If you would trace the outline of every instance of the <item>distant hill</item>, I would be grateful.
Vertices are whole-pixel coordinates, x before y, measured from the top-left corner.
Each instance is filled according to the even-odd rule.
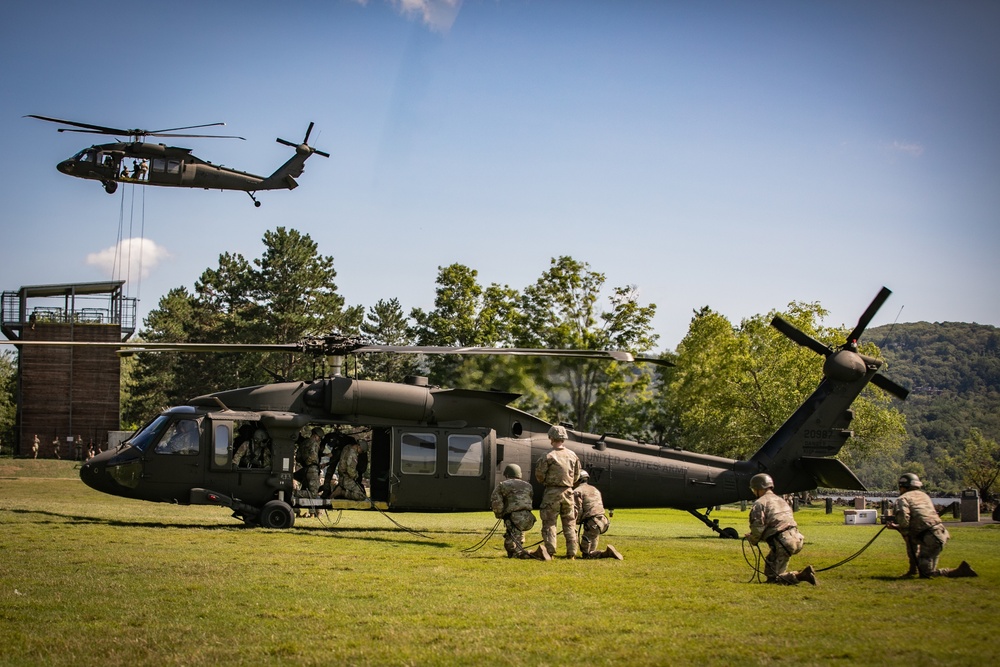
[[[933,490],[955,493],[961,489],[961,477],[951,457],[959,457],[972,426],[979,428],[987,438],[1000,441],[1000,328],[988,325],[961,323],[935,323],[919,322],[873,327],[866,332],[866,339],[879,345],[887,364],[884,374],[911,390],[908,400],[896,403],[907,419],[908,442],[897,463],[916,462],[923,466],[922,476]],[[863,481],[877,480],[880,486],[885,484],[886,466],[873,465],[867,480],[864,469],[858,471]]]

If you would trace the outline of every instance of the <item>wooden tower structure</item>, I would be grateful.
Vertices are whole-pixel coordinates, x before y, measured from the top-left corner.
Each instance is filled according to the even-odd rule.
[[[108,432],[119,430],[120,404],[120,360],[115,349],[74,346],[18,346],[17,410],[15,454],[31,457],[36,436],[39,443],[37,456],[75,458],[85,453],[90,445],[99,450],[107,442]],[[3,291],[0,318],[3,334],[13,341],[123,342],[135,331],[136,300],[122,296],[124,281],[105,282],[27,286],[15,291]]]

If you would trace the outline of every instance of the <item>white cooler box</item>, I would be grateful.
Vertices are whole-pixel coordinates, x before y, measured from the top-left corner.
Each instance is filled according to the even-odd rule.
[[[845,520],[845,524],[851,525],[858,524],[876,524],[878,520],[878,511],[874,509],[864,509],[860,510],[844,510]]]

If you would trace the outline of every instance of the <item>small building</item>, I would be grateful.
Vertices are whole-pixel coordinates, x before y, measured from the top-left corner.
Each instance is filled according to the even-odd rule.
[[[100,347],[46,345],[18,346],[17,408],[15,454],[31,455],[36,436],[39,442],[38,457],[55,457],[68,458],[85,455],[90,444],[97,449],[107,442],[108,431],[118,431],[120,422],[120,359],[114,346]],[[0,303],[0,325],[7,339],[25,341],[121,343],[135,331],[136,300],[123,295],[124,280],[103,282],[27,286],[15,291],[4,291]]]

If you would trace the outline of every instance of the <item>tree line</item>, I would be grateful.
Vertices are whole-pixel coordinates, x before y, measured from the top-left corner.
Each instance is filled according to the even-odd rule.
[[[262,256],[252,259],[226,252],[188,288],[172,288],[148,315],[138,336],[145,342],[294,343],[306,336],[334,332],[363,335],[375,344],[624,350],[648,357],[659,339],[652,326],[656,305],[640,303],[636,286],[607,286],[605,276],[586,263],[567,256],[553,258],[535,282],[520,290],[498,284],[481,285],[476,269],[458,264],[438,268],[433,309],[405,308],[391,296],[367,307],[347,304],[337,290],[334,257],[323,255],[308,234],[282,227],[264,233]],[[515,406],[552,422],[568,423],[579,429],[733,458],[749,458],[811,392],[822,378],[822,360],[782,336],[768,324],[778,314],[816,339],[835,346],[844,340],[848,331],[822,324],[827,312],[817,303],[797,303],[734,323],[707,306],[693,312],[688,332],[675,351],[658,353],[675,367],[555,358],[431,356],[376,354],[355,355],[347,369],[354,377],[395,382],[415,373],[442,387],[490,389],[519,394]],[[166,407],[212,391],[284,380],[309,380],[326,372],[312,356],[284,353],[144,354],[123,359],[122,427],[136,427]],[[895,398],[870,385],[854,404],[854,434],[840,456],[873,488],[892,488],[897,475],[906,468],[906,421]],[[867,342],[861,351],[876,357],[882,354],[876,345]]]

